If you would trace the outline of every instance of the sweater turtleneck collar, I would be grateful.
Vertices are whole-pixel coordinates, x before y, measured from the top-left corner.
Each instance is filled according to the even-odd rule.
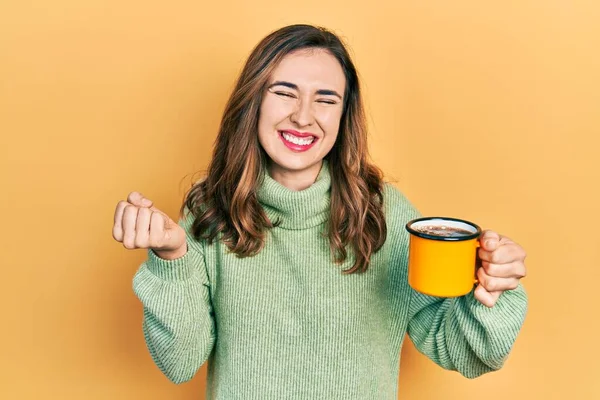
[[[273,179],[266,169],[263,174],[263,181],[258,191],[258,198],[268,217],[273,223],[280,221],[279,227],[286,229],[296,230],[305,229],[320,225],[328,219],[329,215],[330,200],[331,178],[327,160],[323,160],[322,166],[315,182],[305,190],[295,191],[289,189]]]

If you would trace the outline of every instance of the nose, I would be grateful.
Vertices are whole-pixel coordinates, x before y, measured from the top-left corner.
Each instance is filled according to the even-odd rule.
[[[309,126],[313,125],[314,121],[314,117],[310,101],[300,100],[297,105],[294,111],[290,116],[290,120],[297,125],[301,127],[304,126]]]

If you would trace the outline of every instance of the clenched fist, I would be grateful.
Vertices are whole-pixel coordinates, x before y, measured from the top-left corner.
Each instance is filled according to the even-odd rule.
[[[113,236],[115,240],[122,243],[126,249],[153,249],[160,258],[173,259],[181,257],[187,252],[186,235],[185,230],[164,213],[153,206],[151,201],[138,192],[131,192],[126,201],[121,201],[117,204],[114,217]]]

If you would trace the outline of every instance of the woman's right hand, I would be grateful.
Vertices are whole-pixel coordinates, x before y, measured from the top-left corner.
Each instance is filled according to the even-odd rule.
[[[151,201],[138,192],[130,192],[126,202],[122,200],[117,204],[114,217],[113,236],[115,240],[122,243],[126,249],[153,249],[160,258],[171,259],[179,258],[187,253],[186,231],[164,213],[153,206]]]

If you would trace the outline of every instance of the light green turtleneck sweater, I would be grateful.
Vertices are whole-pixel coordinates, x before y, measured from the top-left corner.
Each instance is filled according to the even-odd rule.
[[[411,289],[407,282],[408,235],[405,223],[419,215],[398,190],[389,185],[385,187],[385,208],[388,233],[386,244],[372,257],[370,269],[364,274],[343,275],[340,271],[351,266],[352,259],[340,266],[333,263],[327,238],[323,236],[328,216],[330,177],[326,162],[316,182],[304,191],[292,192],[266,175],[258,198],[270,219],[281,219],[281,225],[270,230],[263,250],[255,257],[239,258],[219,242],[210,245],[195,240],[190,233],[192,213],[179,222],[188,232],[188,253],[181,258],[169,261],[158,258],[152,250],[134,278],[134,291],[144,305],[143,333],[152,358],[164,374],[176,384],[189,380],[208,359],[208,382],[207,399],[225,400],[242,399],[271,400],[310,399],[345,400],[396,399],[401,346],[407,332],[419,351],[444,368],[458,371],[466,377],[473,378],[502,367],[522,325],[526,313],[527,297],[522,287],[503,293],[494,308],[483,307],[471,294],[456,299],[442,299],[423,295]]]

